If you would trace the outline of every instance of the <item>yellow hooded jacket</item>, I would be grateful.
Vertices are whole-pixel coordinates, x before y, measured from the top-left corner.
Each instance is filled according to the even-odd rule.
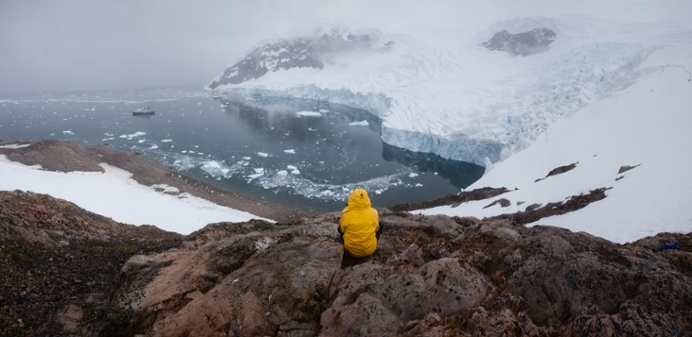
[[[343,234],[344,248],[348,254],[354,257],[363,257],[371,255],[377,249],[377,243],[376,232],[379,228],[379,217],[377,211],[371,207],[371,202],[367,193],[364,189],[356,189],[350,194],[347,207],[343,209],[340,221],[340,229]]]

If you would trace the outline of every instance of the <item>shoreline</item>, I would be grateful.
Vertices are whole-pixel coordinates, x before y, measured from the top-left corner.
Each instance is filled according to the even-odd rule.
[[[219,205],[246,212],[281,223],[296,223],[306,212],[270,203],[264,200],[249,198],[227,190],[222,189],[192,177],[184,173],[173,170],[150,161],[135,153],[128,153],[113,149],[105,145],[84,145],[58,140],[44,140],[42,141],[19,141],[0,143],[0,154],[4,154],[9,160],[26,165],[39,165],[46,171],[65,172],[81,171],[88,172],[104,172],[98,163],[104,163],[120,168],[132,174],[131,178],[140,184],[151,187],[158,184],[162,184],[177,188],[180,193],[186,193]]]

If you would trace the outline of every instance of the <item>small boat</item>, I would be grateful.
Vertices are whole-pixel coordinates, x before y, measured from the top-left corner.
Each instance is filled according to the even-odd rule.
[[[155,110],[154,110],[147,106],[148,107],[143,108],[139,108],[133,111],[132,114],[133,116],[144,115],[153,115],[155,114]]]

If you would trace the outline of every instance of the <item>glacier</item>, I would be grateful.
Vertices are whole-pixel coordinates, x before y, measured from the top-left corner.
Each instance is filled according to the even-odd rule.
[[[415,36],[385,32],[377,29],[351,30],[341,27],[298,38],[281,38],[263,41],[252,51],[209,83],[206,88],[216,94],[240,97],[256,95],[322,100],[366,110],[382,120],[382,140],[388,144],[413,151],[431,153],[447,158],[489,167],[528,147],[553,124],[589,105],[614,95],[636,83],[641,76],[668,68],[683,67],[691,52],[685,48],[692,39],[692,31],[672,22],[639,23],[611,21],[583,15],[569,15],[552,17],[523,17],[497,22],[459,41],[422,39]],[[537,32],[552,39],[531,51],[516,53],[485,47],[500,31],[506,36],[524,37],[530,32]],[[650,59],[661,49],[673,50],[665,55],[679,55],[681,58]]]

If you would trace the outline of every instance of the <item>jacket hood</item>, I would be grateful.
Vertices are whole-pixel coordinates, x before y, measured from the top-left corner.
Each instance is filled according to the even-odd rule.
[[[371,203],[370,199],[366,190],[362,189],[355,189],[350,195],[348,201],[348,206],[342,211],[345,212],[350,209],[363,208],[367,208],[371,207]]]

